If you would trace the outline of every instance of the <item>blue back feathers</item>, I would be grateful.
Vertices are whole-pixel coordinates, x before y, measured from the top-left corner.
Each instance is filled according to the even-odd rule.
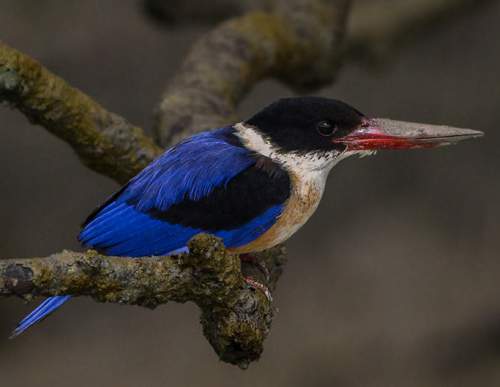
[[[224,136],[228,134],[229,129],[225,128],[210,132],[205,132],[187,139],[166,152],[130,181],[129,185],[119,197],[120,201],[132,200],[137,202],[136,209],[143,212],[154,208],[161,211],[167,210],[170,206],[187,198],[197,200],[209,194],[215,187],[226,184],[236,175],[256,162],[245,148],[228,143]]]
[[[255,164],[256,160],[248,150],[231,140],[233,128],[224,128],[194,136],[180,143],[166,152],[135,177],[120,191],[108,200],[85,224],[79,238],[84,245],[104,252],[109,255],[137,256],[164,255],[185,246],[188,240],[198,233],[209,232],[222,238],[227,247],[239,246],[250,242],[271,227],[282,208],[281,203],[275,203],[250,221],[234,229],[206,229],[182,224],[177,224],[161,218],[161,214],[166,212],[175,205],[188,201],[198,201],[205,198],[217,188],[224,187],[236,176]],[[200,213],[198,217],[203,218],[204,214]]]

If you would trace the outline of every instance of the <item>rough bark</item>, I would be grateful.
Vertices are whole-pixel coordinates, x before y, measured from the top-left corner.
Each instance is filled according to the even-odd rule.
[[[0,100],[19,110],[34,124],[40,125],[72,146],[84,164],[96,171],[123,183],[140,171],[162,151],[141,129],[116,114],[109,112],[91,98],[52,73],[35,60],[24,54],[0,42]]]
[[[195,302],[202,309],[201,321],[205,335],[222,360],[246,368],[251,361],[258,359],[263,349],[263,342],[269,331],[273,315],[273,307],[263,292],[249,287],[244,280],[239,256],[228,252],[219,239],[208,235],[198,235],[189,243],[190,253],[164,257],[144,257],[140,259],[104,256],[92,250],[85,252],[65,251],[42,258],[0,260],[0,296],[18,296],[29,299],[36,296],[72,295],[77,296],[89,296],[98,301],[142,306],[152,308],[172,301],[183,303],[189,301]],[[284,251],[279,247],[256,256],[257,262],[269,271],[269,276],[252,264],[245,264],[244,275],[249,276],[273,289],[281,273],[284,262]]]

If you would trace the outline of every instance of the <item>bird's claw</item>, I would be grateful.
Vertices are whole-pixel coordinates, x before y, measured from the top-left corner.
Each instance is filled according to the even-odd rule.
[[[270,303],[271,302],[273,301],[272,295],[268,287],[250,277],[244,277],[245,282],[251,287],[258,290],[262,291]]]

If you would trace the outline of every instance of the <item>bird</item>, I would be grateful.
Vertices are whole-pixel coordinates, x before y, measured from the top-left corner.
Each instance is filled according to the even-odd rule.
[[[255,253],[283,243],[300,229],[314,213],[323,195],[327,178],[332,168],[344,159],[354,156],[364,157],[385,149],[433,148],[484,135],[480,131],[367,117],[355,108],[341,101],[324,97],[307,96],[280,99],[264,108],[245,121],[193,135],[167,150],[93,211],[83,224],[78,239],[84,247],[91,248],[110,256],[140,257],[169,255],[188,251],[187,242],[198,233],[209,233],[222,239],[227,249],[242,255]],[[71,295],[61,295],[48,298],[18,324],[11,337],[16,337],[49,315],[69,300]],[[248,285],[264,290],[263,286],[248,278]]]

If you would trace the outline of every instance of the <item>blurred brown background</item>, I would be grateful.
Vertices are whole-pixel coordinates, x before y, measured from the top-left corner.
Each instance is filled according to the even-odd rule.
[[[86,299],[76,299],[29,333],[12,342],[6,339],[18,320],[35,307],[14,299],[0,300],[0,386],[315,386],[500,386],[500,132],[500,79],[500,1],[481,11],[474,12],[408,48],[381,71],[368,71],[348,64],[334,86],[317,94],[344,99],[369,115],[470,127],[486,131],[487,138],[433,151],[383,152],[375,157],[343,162],[331,175],[324,199],[315,217],[288,243],[290,260],[275,296],[278,312],[262,359],[245,372],[220,362],[201,333],[196,306],[171,304],[152,312],[141,308],[98,304]],[[136,0],[44,0],[0,0],[0,39],[40,60],[43,64],[114,111],[149,129],[152,125],[152,111],[167,81],[175,72],[191,43],[210,26],[181,25],[165,29],[147,18]],[[81,220],[118,186],[82,166],[69,146],[48,134],[44,129],[30,125],[21,114],[3,107],[0,111],[0,257],[42,256],[66,248],[79,248],[75,239]],[[267,81],[256,87],[240,109],[243,117],[279,97],[291,95],[286,87]]]

